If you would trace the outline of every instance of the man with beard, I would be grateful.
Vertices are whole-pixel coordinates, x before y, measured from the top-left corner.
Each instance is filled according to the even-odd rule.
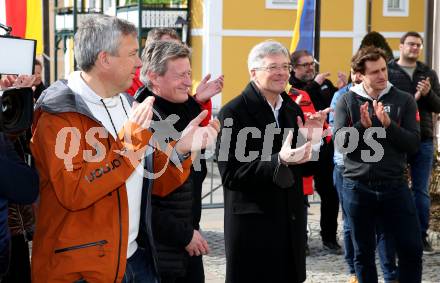
[[[321,218],[320,223],[323,248],[331,253],[337,254],[341,254],[341,248],[337,241],[337,220],[339,209],[339,204],[338,195],[333,183],[333,142],[331,141],[324,142],[320,150],[319,161],[319,169],[314,175],[315,188],[321,199]],[[299,50],[291,53],[291,63],[293,67],[289,81],[293,87],[306,91],[309,95],[314,106],[317,111],[322,110],[329,107],[334,93],[338,90],[327,78],[331,73],[324,73],[316,74],[315,67],[315,62],[312,54],[305,50]],[[345,84],[346,78],[340,72],[339,77],[339,84]]]
[[[423,45],[423,38],[416,32],[407,32],[400,38],[400,58],[392,61],[388,64],[389,81],[398,88],[414,95],[417,102],[420,118],[421,142],[417,152],[408,158],[411,173],[412,187],[418,215],[421,227],[424,254],[432,254],[435,253],[427,238],[427,231],[429,227],[430,204],[429,187],[429,180],[431,173],[434,153],[433,136],[433,124],[432,113],[440,113],[440,87],[438,78],[436,72],[418,60],[422,53]]]

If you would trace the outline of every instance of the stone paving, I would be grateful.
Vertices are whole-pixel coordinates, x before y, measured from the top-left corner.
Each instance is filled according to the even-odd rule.
[[[343,255],[335,255],[327,253],[321,249],[321,243],[319,235],[319,203],[312,204],[309,214],[309,223],[311,230],[311,234],[309,240],[311,254],[307,258],[307,283],[318,283],[323,282],[327,283],[348,282],[349,277],[347,274],[347,270]],[[204,257],[205,270],[207,283],[217,283],[224,282],[226,269],[225,264],[223,228],[223,209],[205,209],[202,213],[202,219],[201,226],[210,246],[211,253]],[[440,282],[440,252],[435,255],[428,256],[424,256],[423,270],[423,283],[436,283]],[[380,270],[379,264],[377,264],[379,274]],[[382,276],[379,282],[383,282]]]
[[[307,258],[307,278],[306,283],[324,283],[348,282],[349,277],[343,255],[336,255],[330,254],[322,250],[322,246],[319,234],[320,229],[319,224],[320,213],[319,208],[319,197],[310,199],[312,203],[309,212],[308,219],[311,232],[309,239],[309,243],[311,254]],[[202,212],[201,226],[203,233],[207,239],[211,249],[210,254],[204,257],[206,283],[217,283],[224,282],[226,269],[225,265],[223,225],[223,208],[208,209],[204,208]],[[208,175],[204,183],[202,196],[207,194],[211,188],[221,187],[203,200],[204,206],[218,207],[222,205],[223,201],[223,195],[220,178],[216,164],[208,163]],[[430,256],[424,256],[423,261],[423,283],[440,283],[440,252]],[[438,250],[440,250],[440,234],[435,234],[431,233],[430,236]],[[342,220],[340,216],[339,221],[339,230],[342,226]],[[379,265],[377,263],[379,275],[381,273]],[[339,234],[339,239],[342,239],[340,229]],[[383,282],[382,276],[381,278],[379,282]],[[341,245],[343,241],[339,241]]]

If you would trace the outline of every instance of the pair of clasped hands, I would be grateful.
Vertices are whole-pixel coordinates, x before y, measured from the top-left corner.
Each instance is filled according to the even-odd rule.
[[[199,126],[202,121],[206,118],[208,111],[204,110],[195,118],[191,121],[183,131],[181,137],[175,145],[175,149],[178,154],[184,155],[192,151],[198,151],[211,146],[215,143],[218,133],[220,130],[220,124],[217,119],[211,120],[207,126],[203,127]],[[142,103],[134,103],[131,114],[128,120],[138,125],[143,129],[149,129],[153,115],[153,109],[154,97],[150,96],[145,99]],[[195,142],[193,141],[202,139],[202,142]]]

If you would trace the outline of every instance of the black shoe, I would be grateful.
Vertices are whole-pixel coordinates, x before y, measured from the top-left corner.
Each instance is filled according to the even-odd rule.
[[[342,249],[340,245],[335,241],[336,242],[331,242],[323,241],[323,249],[328,251],[333,254],[342,254]]]
[[[423,238],[423,254],[426,255],[431,255],[435,253],[434,249],[432,247],[427,238]]]

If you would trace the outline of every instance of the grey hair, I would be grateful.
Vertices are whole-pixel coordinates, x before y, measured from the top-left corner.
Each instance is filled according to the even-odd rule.
[[[254,69],[262,66],[262,60],[266,57],[270,55],[284,55],[289,60],[289,53],[287,49],[280,43],[272,40],[268,40],[260,43],[253,47],[249,54],[248,59],[248,70],[249,72]]]
[[[137,36],[137,30],[135,26],[127,21],[106,15],[89,15],[83,20],[76,33],[74,39],[74,54],[79,68],[84,71],[90,71],[93,67],[97,59],[99,53],[103,51],[110,53],[112,55],[117,55],[120,42],[122,36],[132,35]]]
[[[180,58],[186,58],[190,59],[191,55],[191,50],[187,46],[183,44],[170,41],[153,41],[145,47],[142,53],[142,66],[140,74],[140,79],[147,87],[151,89],[151,83],[148,78],[147,73],[151,71],[161,76],[165,74],[167,70],[167,65],[168,61],[174,60]]]

